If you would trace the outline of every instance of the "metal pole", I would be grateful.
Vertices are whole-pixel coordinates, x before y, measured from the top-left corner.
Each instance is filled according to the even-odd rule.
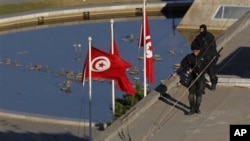
[[[112,117],[114,121],[115,113],[115,82],[116,81],[112,80],[112,113],[113,117]],[[113,28],[114,20],[112,19],[110,20],[111,24],[111,54],[114,54],[114,33]]]
[[[146,54],[147,50],[146,45],[146,17],[145,19],[146,5],[145,7],[146,3],[146,0],[143,0],[143,36],[144,50],[144,98],[147,94],[147,88],[146,84],[147,86],[147,83],[146,72],[147,74],[146,69]]]
[[[91,52],[91,47],[92,49],[91,44],[92,38],[90,37],[88,37],[89,45],[89,59],[88,57],[89,61],[89,141],[93,140],[92,139],[92,111],[91,107],[92,95],[92,63],[91,65],[92,60],[90,59],[92,59]]]

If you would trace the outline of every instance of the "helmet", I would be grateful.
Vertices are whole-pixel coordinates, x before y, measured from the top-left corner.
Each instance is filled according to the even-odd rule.
[[[199,44],[198,44],[196,40],[194,40],[191,44],[191,50],[200,50],[201,48]]]
[[[205,30],[202,32],[207,32],[207,26],[205,24],[201,24],[200,26],[200,30],[202,28]]]

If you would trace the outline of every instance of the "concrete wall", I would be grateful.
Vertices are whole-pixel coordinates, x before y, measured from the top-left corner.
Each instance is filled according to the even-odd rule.
[[[3,18],[4,17],[0,18],[0,31],[4,29],[18,28],[25,25],[30,25],[28,26],[36,25],[40,25],[47,24],[53,22],[59,21],[60,22],[63,20],[70,20],[74,19],[81,20],[100,19],[116,17],[137,16],[141,14],[143,6],[141,2],[137,4],[132,4],[116,5],[102,6],[90,7],[86,7],[70,9],[66,9],[51,11],[42,11],[34,13],[27,14],[21,15],[16,15]],[[158,2],[156,3],[148,3],[147,6],[147,11],[153,13],[161,13],[161,9],[166,5],[166,2]]]

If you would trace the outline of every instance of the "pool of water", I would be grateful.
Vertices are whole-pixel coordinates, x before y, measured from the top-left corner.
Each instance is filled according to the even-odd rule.
[[[109,52],[110,48],[110,20],[105,20],[101,22],[91,23],[80,23],[72,25],[57,26],[33,30],[15,32],[7,34],[0,35],[0,109],[31,114],[78,119],[88,119],[88,83],[83,87],[79,81],[71,81],[68,84],[70,91],[64,91],[67,87],[67,74],[69,78],[71,73],[73,77],[82,71],[88,48],[88,36],[92,37],[92,45],[98,48]],[[178,24],[181,19],[167,19],[164,17],[150,18],[151,37],[155,55],[161,55],[162,61],[155,61],[155,84],[149,85],[149,89],[153,89],[160,84],[160,80],[166,79],[174,70],[174,64],[179,63],[186,53],[190,52],[189,44],[178,31],[173,29],[173,23]],[[114,36],[118,46],[122,58],[143,70],[143,60],[138,60],[138,56],[142,56],[143,50],[138,49],[138,40],[140,29],[141,19],[123,20],[114,19]],[[111,102],[111,86],[109,81],[99,82],[101,81],[93,81],[92,104],[92,121],[109,121],[112,119]],[[122,97],[124,93],[116,89],[116,97]],[[134,35],[134,40],[127,40],[126,35]],[[143,72],[139,71],[140,82],[143,82]],[[128,70],[128,76],[132,82],[134,76],[130,75]]]

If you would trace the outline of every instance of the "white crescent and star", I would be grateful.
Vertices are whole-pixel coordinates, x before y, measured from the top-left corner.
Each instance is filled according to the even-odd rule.
[[[153,56],[152,46],[147,46],[146,58],[152,58]]]
[[[151,37],[150,36],[146,36],[146,43],[147,41],[146,46],[146,58],[152,58],[153,57],[153,53],[152,49],[153,51],[152,46]]]
[[[109,69],[111,65],[111,63],[109,59],[110,58],[108,58],[104,56],[100,56],[95,58],[91,61],[91,67],[92,71],[97,72],[101,72]]]

